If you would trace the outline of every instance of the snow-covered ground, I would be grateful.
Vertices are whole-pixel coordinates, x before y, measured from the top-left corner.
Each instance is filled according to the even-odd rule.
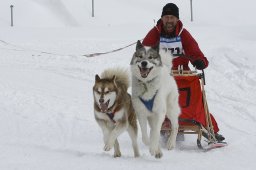
[[[100,74],[105,68],[120,66],[129,69],[129,62],[136,46],[132,46],[118,52],[91,58],[87,58],[81,55],[96,52],[103,52],[122,47],[143,38],[161,14],[162,7],[170,1],[138,0],[95,0],[95,17],[91,18],[91,1],[79,0],[0,0],[0,7],[0,170],[43,170],[126,169],[156,169],[160,170],[169,169],[206,169],[213,170],[217,169],[248,170],[255,169],[256,143],[256,116],[254,112],[256,108],[256,76],[255,72],[256,60],[255,54],[256,44],[256,22],[252,19],[256,14],[255,8],[256,2],[252,0],[241,1],[225,0],[201,0],[193,1],[194,13],[194,22],[190,22],[189,0],[185,1],[173,0],[180,8],[180,17],[186,27],[198,42],[202,50],[209,60],[210,64],[206,71],[206,91],[208,99],[209,108],[217,120],[222,133],[226,138],[229,146],[206,152],[198,151],[194,135],[185,135],[185,142],[179,142],[174,150],[169,151],[163,146],[164,157],[158,160],[150,155],[148,149],[141,141],[141,133],[139,133],[140,158],[133,158],[131,142],[126,132],[119,137],[122,157],[116,159],[112,157],[113,151],[103,152],[103,143],[101,131],[94,119],[92,89],[95,74]],[[10,27],[10,4],[14,5],[14,27]]]

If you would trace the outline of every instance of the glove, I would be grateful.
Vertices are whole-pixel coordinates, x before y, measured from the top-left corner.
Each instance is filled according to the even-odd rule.
[[[196,69],[201,70],[205,68],[206,66],[203,60],[197,59],[199,60],[195,60],[192,64],[195,68],[196,66]]]

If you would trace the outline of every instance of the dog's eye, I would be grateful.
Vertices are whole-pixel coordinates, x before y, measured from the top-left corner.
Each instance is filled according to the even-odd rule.
[[[108,94],[109,92],[110,91],[106,91],[105,94]]]
[[[149,59],[153,59],[153,57],[151,56],[149,56]]]
[[[142,57],[143,59],[142,55],[138,55],[137,57],[141,59]]]

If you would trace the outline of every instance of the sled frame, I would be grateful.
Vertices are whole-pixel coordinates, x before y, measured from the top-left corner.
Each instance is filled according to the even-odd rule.
[[[201,74],[196,71],[188,71],[181,69],[178,70],[172,70],[171,72],[171,76],[198,76],[201,88],[202,95],[203,101],[203,105],[205,110],[206,126],[204,127],[199,123],[193,120],[185,119],[179,119],[179,121],[189,123],[189,125],[179,125],[178,133],[183,134],[197,134],[197,145],[199,149],[204,149],[201,143],[202,135],[203,132],[207,134],[208,138],[208,145],[213,143],[217,143],[217,141],[214,134],[214,130],[207,102],[204,86],[205,84],[205,77],[203,69]],[[170,134],[171,128],[161,128],[161,131],[164,131]]]

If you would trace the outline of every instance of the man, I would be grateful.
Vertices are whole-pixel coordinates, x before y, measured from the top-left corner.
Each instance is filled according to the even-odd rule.
[[[208,60],[201,51],[197,43],[188,31],[184,28],[182,23],[179,19],[179,9],[176,5],[172,3],[167,3],[163,8],[161,17],[158,21],[156,26],[150,30],[144,39],[142,43],[146,46],[156,46],[159,42],[159,48],[170,51],[174,56],[172,69],[177,70],[179,66],[182,66],[183,70],[190,70],[188,65],[190,61],[194,67],[199,70],[205,69],[208,65]],[[221,135],[217,133],[219,131],[217,123],[211,115],[214,128],[215,136],[218,141],[223,141],[225,138]]]

